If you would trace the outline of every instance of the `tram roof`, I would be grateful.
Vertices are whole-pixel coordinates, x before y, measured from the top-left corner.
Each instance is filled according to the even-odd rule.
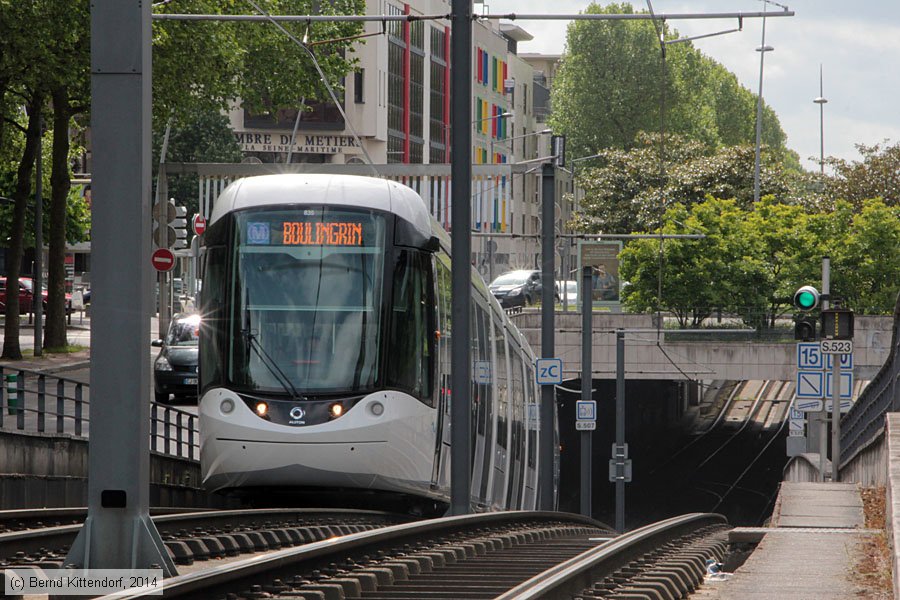
[[[242,178],[229,185],[216,200],[210,220],[210,225],[229,212],[256,207],[307,204],[350,206],[379,210],[395,214],[412,224],[426,236],[430,236],[432,232],[429,213],[423,199],[409,187],[389,180],[371,177],[337,174],[274,174]]]

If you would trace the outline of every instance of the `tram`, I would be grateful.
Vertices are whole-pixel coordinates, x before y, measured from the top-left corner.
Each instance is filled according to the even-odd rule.
[[[203,485],[209,489],[252,498],[271,498],[287,493],[345,505],[402,507],[413,512],[439,511],[450,502],[451,308],[450,239],[415,191],[393,181],[359,176],[279,174],[240,179],[226,188],[216,202],[205,235],[200,337],[200,453]],[[535,509],[538,493],[540,426],[533,351],[490,293],[478,272],[471,270],[472,435],[472,510]]]

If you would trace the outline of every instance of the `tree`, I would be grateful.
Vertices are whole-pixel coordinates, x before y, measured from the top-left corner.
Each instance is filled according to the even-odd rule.
[[[203,110],[199,107],[191,112],[172,119],[166,161],[171,162],[200,163],[205,162],[240,162],[242,153],[229,125],[228,119],[218,111]],[[198,186],[198,177],[194,175],[169,176],[168,185],[169,196],[175,198],[177,204],[185,206],[189,215],[199,213],[197,190]],[[158,164],[158,157],[162,145],[164,128],[156,127],[154,138],[154,164]]]
[[[881,144],[870,145],[856,144],[857,149],[863,157],[861,161],[849,161],[832,157],[826,158],[826,164],[834,170],[834,176],[824,178],[825,195],[832,204],[839,199],[848,200],[858,211],[866,199],[882,198],[888,206],[900,206],[900,142],[890,146],[886,140]]]
[[[834,253],[833,274],[835,295],[843,298],[847,306],[861,313],[890,314],[896,303],[900,285],[900,206],[888,206],[882,199],[863,200],[861,211],[853,215],[846,238],[833,248]],[[838,212],[831,215],[842,215]]]
[[[765,277],[762,263],[753,251],[753,242],[746,214],[735,201],[709,198],[689,207],[677,203],[666,211],[661,233],[700,233],[706,238],[663,240],[643,239],[630,242],[620,254],[620,276],[629,282],[623,289],[624,304],[631,310],[640,311],[660,310],[675,315],[680,327],[697,327],[717,309],[733,311],[750,316],[760,314],[765,302],[763,287]]]
[[[663,165],[659,158],[659,136],[640,134],[631,150],[606,149],[597,160],[601,166],[579,170],[577,183],[584,193],[580,212],[572,224],[576,229],[588,232],[623,233],[652,230],[657,227],[666,206],[676,203],[688,205],[703,201],[707,195],[722,198],[735,198],[740,206],[749,207],[753,200],[755,152],[753,147],[747,145],[720,147],[713,151],[700,142],[673,135],[667,137],[665,145],[669,166]],[[777,198],[787,195],[790,188],[789,178],[777,156],[765,149],[761,156],[760,195],[774,194]]]
[[[553,114],[550,121],[555,132],[567,135],[567,143],[573,156],[591,155],[605,148],[631,148],[639,131],[675,132],[711,147],[755,142],[756,95],[739,85],[735,76],[687,42],[665,46],[665,63],[654,24],[647,21],[619,21],[577,21],[568,26],[567,47],[552,89]],[[774,112],[764,104],[762,142],[775,149],[783,150],[786,137]],[[603,7],[592,3],[585,11],[592,14],[615,13],[634,14],[634,8],[628,3],[616,3]],[[677,39],[678,32],[662,25],[665,40]]]

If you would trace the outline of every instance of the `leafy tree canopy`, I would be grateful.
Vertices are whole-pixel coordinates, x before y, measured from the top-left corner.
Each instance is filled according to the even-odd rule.
[[[881,199],[865,200],[857,213],[848,202],[840,201],[833,212],[809,213],[799,205],[782,203],[769,196],[746,208],[734,200],[708,199],[688,206],[678,203],[667,208],[661,233],[704,233],[704,239],[659,241],[651,239],[630,241],[620,255],[620,276],[629,283],[623,289],[624,305],[635,311],[663,310],[675,316],[682,327],[697,326],[717,310],[741,315],[745,323],[761,328],[773,326],[777,317],[791,311],[792,294],[799,286],[820,280],[822,256],[831,256],[832,295],[844,299],[845,305],[861,313],[891,314],[900,290],[900,208],[887,206]]]
[[[605,149],[595,161],[601,166],[577,170],[577,184],[583,192],[579,213],[572,224],[577,229],[588,232],[622,233],[651,230],[658,226],[665,207],[675,203],[690,205],[704,200],[707,195],[723,198],[734,198],[740,206],[747,207],[753,202],[755,151],[751,145],[726,146],[713,150],[702,143],[679,136],[666,136],[665,147],[668,165],[664,167],[659,158],[659,135],[639,134],[631,150]],[[789,195],[791,179],[776,154],[766,150],[762,155],[760,181],[761,196],[771,194],[781,197]]]
[[[555,132],[567,135],[567,143],[573,156],[587,156],[606,148],[631,148],[639,131],[673,131],[712,147],[755,142],[756,96],[741,86],[733,74],[686,42],[665,46],[665,63],[653,22],[645,21],[620,21],[575,21],[568,28],[566,50],[553,86],[551,123]],[[774,149],[783,149],[786,137],[774,112],[764,104],[761,141]],[[603,7],[593,2],[584,12],[591,14],[635,13],[632,4],[613,3]],[[663,35],[668,42],[677,38],[679,33],[663,25]]]

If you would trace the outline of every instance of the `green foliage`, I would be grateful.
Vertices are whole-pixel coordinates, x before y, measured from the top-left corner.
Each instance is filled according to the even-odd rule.
[[[258,113],[285,108],[296,108],[301,98],[327,100],[328,96],[306,52],[271,22],[249,23],[155,21],[153,27],[154,75],[154,113],[162,123],[172,114],[179,119],[189,119],[192,114],[227,109],[239,97],[244,105]],[[362,14],[366,8],[363,0],[338,0],[324,4],[313,0],[261,0],[258,4],[270,14]],[[308,26],[304,23],[282,23],[283,27],[300,41],[305,37],[311,42],[341,38],[360,33],[363,25],[356,23],[317,23]],[[356,61],[346,55],[352,51],[349,42],[341,41],[318,46],[317,57],[329,81],[339,83],[342,77],[353,68]],[[234,0],[182,0],[156,7],[155,12],[226,14],[247,12],[248,4]],[[202,68],[192,68],[195,60],[202,60]]]
[[[839,199],[847,200],[859,211],[865,199],[882,198],[888,206],[900,206],[900,142],[890,145],[886,142],[869,146],[861,144],[856,146],[862,157],[862,161],[848,161],[831,157],[826,159],[826,164],[834,170],[834,176],[824,178],[824,195],[827,201],[832,203]]]
[[[815,284],[821,277],[821,256],[831,256],[832,295],[844,299],[845,305],[859,312],[891,314],[900,290],[900,208],[892,207],[877,199],[864,201],[861,212],[855,214],[848,202],[840,202],[835,211],[810,214],[802,206],[780,203],[770,196],[747,208],[734,201],[710,198],[690,206],[675,204],[666,211],[662,233],[703,233],[706,238],[690,240],[663,240],[644,239],[630,242],[621,253],[620,275],[628,282],[623,291],[624,304],[632,311],[662,310],[676,317],[680,327],[696,327],[717,310],[742,316],[744,322],[759,329],[774,327],[776,318],[790,311],[793,291],[805,284]]]
[[[665,45],[665,65],[656,30],[650,21],[575,21],[568,27],[567,47],[551,92],[553,111],[550,122],[555,132],[567,135],[567,143],[573,156],[587,156],[606,148],[632,148],[638,131],[664,131],[684,135],[711,148],[755,142],[756,95],[739,85],[736,77],[715,61],[704,55],[689,42]],[[784,148],[786,137],[774,112],[763,104],[762,143],[779,150]],[[584,12],[592,14],[615,13],[634,14],[634,8],[629,3],[614,3],[603,7],[593,2]],[[665,40],[678,39],[678,32],[663,25]]]
[[[242,154],[229,125],[228,118],[217,111],[204,111],[199,108],[187,114],[183,114],[172,120],[166,162],[240,162]],[[198,213],[198,177],[194,175],[170,176],[168,182],[168,195],[176,199],[177,204],[186,206],[189,216]],[[158,165],[162,142],[164,137],[165,125],[154,127],[153,151],[154,155],[154,166]]]
[[[601,166],[580,169],[577,173],[577,184],[583,191],[580,214],[576,215],[573,225],[576,229],[588,232],[624,233],[649,230],[657,227],[665,207],[677,202],[688,206],[702,201],[708,195],[723,198],[735,198],[741,207],[749,207],[753,199],[755,152],[750,145],[728,146],[712,150],[702,143],[679,136],[666,136],[665,147],[668,165],[664,170],[659,158],[659,136],[639,134],[632,150],[606,149],[596,161]],[[790,189],[789,179],[777,157],[766,150],[761,156],[760,195],[772,194],[782,198]]]

